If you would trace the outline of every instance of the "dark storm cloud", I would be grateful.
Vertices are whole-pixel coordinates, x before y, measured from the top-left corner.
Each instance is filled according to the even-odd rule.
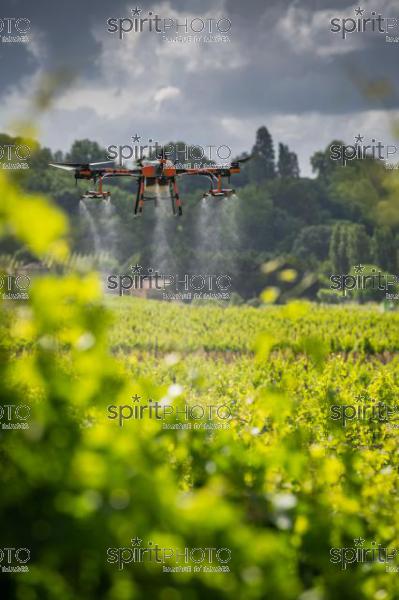
[[[396,109],[399,104],[397,65],[399,44],[387,44],[381,35],[356,34],[344,40],[329,31],[329,17],[354,17],[354,3],[347,0],[222,0],[184,0],[127,2],[123,0],[72,0],[65,2],[50,0],[3,0],[0,15],[28,17],[32,24],[33,45],[0,44],[0,66],[2,70],[2,97],[39,71],[67,67],[81,77],[76,79],[65,102],[53,111],[51,125],[51,143],[65,147],[64,141],[80,134],[103,140],[132,127],[140,120],[144,127],[152,125],[166,140],[175,137],[167,131],[182,130],[179,137],[200,135],[211,130],[224,117],[230,122],[247,120],[260,125],[275,115],[305,117],[312,114],[339,119],[373,109]],[[112,17],[128,17],[136,5],[142,9],[142,17],[155,8],[160,16],[213,14],[227,16],[232,23],[230,44],[207,44],[173,47],[156,34],[142,33],[121,41],[106,31],[106,19]],[[359,5],[394,17],[399,11],[391,0],[380,0],[376,6],[365,0]],[[22,93],[29,93],[29,85],[21,86]],[[125,96],[131,94],[131,103]]]
[[[238,113],[249,110],[258,113],[265,110],[295,112],[318,110],[322,112],[342,112],[358,110],[374,106],[376,101],[361,95],[349,73],[359,69],[359,76],[371,81],[387,77],[396,86],[397,49],[373,36],[363,37],[361,47],[350,52],[339,53],[352,40],[342,40],[330,33],[326,22],[324,31],[309,30],[309,36],[315,39],[309,41],[309,52],[301,51],[296,36],[301,34],[294,29],[303,25],[292,18],[292,31],[287,30],[285,38],[278,23],[290,9],[296,8],[307,12],[297,13],[306,24],[318,12],[332,7],[337,15],[352,5],[346,0],[304,0],[294,3],[289,0],[254,0],[246,3],[241,0],[226,0],[223,13],[232,20],[232,37],[246,63],[232,71],[226,63],[226,72],[218,74],[218,86],[204,87],[211,73],[189,73],[179,70],[176,77],[182,87],[205,90],[210,102],[225,106]],[[98,57],[101,52],[101,40],[93,36],[93,27],[103,28],[106,37],[105,21],[108,17],[129,16],[128,8],[137,5],[120,0],[110,1],[75,0],[64,2],[42,0],[34,4],[29,0],[4,0],[1,11],[2,15],[25,16],[31,19],[33,32],[37,32],[40,47],[38,56],[33,56],[29,49],[14,44],[0,47],[0,56],[4,88],[40,67],[46,69],[67,66],[86,79],[101,79]],[[212,2],[173,0],[169,5],[175,10],[203,14],[212,7]],[[323,53],[323,45],[327,48],[329,44],[335,44],[338,50],[336,54]],[[136,3],[145,13],[151,9],[152,3],[148,1]],[[396,95],[386,99],[386,106],[393,107],[397,105]],[[217,56],[220,47],[203,48],[204,53],[214,52]],[[132,58],[136,60],[152,59],[149,53]],[[154,50],[162,41],[153,39]],[[124,85],[122,72],[119,84]]]
[[[275,64],[266,69],[260,64],[250,69],[246,66],[236,70],[233,77],[226,77],[221,86],[204,87],[206,81],[201,75],[187,77],[187,85],[194,91],[193,98],[198,98],[198,93],[202,90],[202,100],[206,97],[211,106],[227,107],[238,115],[246,114],[249,108],[254,114],[262,114],[266,110],[272,112],[303,113],[309,111],[318,111],[322,113],[336,114],[382,108],[397,108],[399,93],[396,71],[397,58],[396,53],[386,53],[383,63],[378,53],[369,53],[359,50],[348,55],[335,57],[328,61],[314,61],[311,57],[302,59],[284,61],[280,55]],[[388,93],[380,95],[369,93],[377,82],[385,82]]]

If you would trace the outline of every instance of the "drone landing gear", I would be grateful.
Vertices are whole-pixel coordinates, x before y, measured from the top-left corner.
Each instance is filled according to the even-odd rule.
[[[145,178],[141,177],[138,180],[138,184],[137,189],[135,206],[134,213],[135,216],[141,216],[143,212],[144,202],[144,191],[145,187],[144,183],[144,179]]]
[[[155,205],[158,206],[158,198],[146,197],[144,193],[145,191],[145,178],[141,176],[138,180],[138,184],[134,212],[134,216],[141,216],[143,212],[144,204],[145,200],[150,200],[155,201]],[[181,202],[178,191],[177,183],[175,178],[172,178],[169,185],[169,190],[173,213],[176,216],[182,216],[182,207]]]
[[[210,176],[211,181],[212,185],[208,192],[203,193],[203,198],[211,197],[223,199],[224,198],[228,198],[235,194],[235,190],[228,188],[222,188],[222,175],[218,175],[217,177]],[[215,185],[216,183],[216,187],[211,187]]]
[[[109,200],[111,196],[110,192],[103,192],[101,193],[95,190],[87,190],[87,191],[83,193],[81,197],[82,199],[91,198],[98,198],[106,200]]]
[[[173,178],[170,183],[170,194],[172,206],[173,214],[176,216],[182,216],[183,212],[182,211],[182,207],[180,197],[178,191],[177,183],[175,178]]]
[[[102,181],[102,177],[100,177],[99,180],[98,189],[96,190],[87,190],[83,195],[82,193],[81,199],[93,198],[97,198],[106,200],[110,200],[111,196],[111,192],[107,191],[107,192],[103,191]],[[94,178],[94,183],[96,182]]]

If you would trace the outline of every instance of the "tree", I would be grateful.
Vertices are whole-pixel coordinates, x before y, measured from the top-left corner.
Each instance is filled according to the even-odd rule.
[[[296,153],[290,151],[288,146],[279,142],[278,170],[279,177],[290,177],[299,178],[299,170],[298,159]]]
[[[55,162],[63,162],[64,158],[63,157],[63,152],[60,150],[58,150],[54,152],[53,157]]]
[[[73,144],[69,153],[67,154],[66,159],[69,162],[91,162],[107,160],[106,155],[106,150],[100,147],[98,143],[91,141],[88,139],[84,139],[82,140],[76,140]]]
[[[257,130],[255,146],[254,144],[252,151],[252,159],[250,163],[250,172],[252,181],[258,183],[275,178],[276,177],[275,156],[272,137],[267,128],[263,126]]]
[[[334,273],[348,273],[356,264],[369,262],[370,258],[370,239],[363,225],[358,224],[341,222],[334,225],[330,241],[329,256]]]
[[[311,225],[302,229],[296,239],[293,246],[293,254],[304,260],[308,260],[312,257],[314,257],[319,261],[325,261],[328,257],[330,240],[331,238],[331,227],[327,225]]]
[[[350,268],[359,263],[368,263],[370,259],[370,238],[366,232],[364,225],[358,224],[351,224],[347,226],[348,230],[348,246],[347,255]]]
[[[389,227],[377,227],[374,232],[371,242],[372,261],[381,268],[385,269],[389,272],[394,273],[397,269],[397,259],[396,261],[397,248],[392,231]]]
[[[349,270],[349,263],[347,255],[347,224],[343,223],[336,223],[333,228],[330,243],[329,252],[329,256],[331,263],[333,272],[338,273],[347,273]]]
[[[334,160],[332,157],[334,156],[333,150],[336,149],[337,156],[339,149],[343,147],[343,142],[337,140],[333,140],[327,147],[324,151],[317,151],[310,159],[312,170],[318,177],[323,179],[327,179],[335,172],[336,168],[342,164],[338,160]]]

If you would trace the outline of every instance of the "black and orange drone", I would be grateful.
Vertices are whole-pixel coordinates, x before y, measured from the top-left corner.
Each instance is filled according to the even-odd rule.
[[[244,157],[233,162],[228,166],[218,166],[210,165],[203,168],[181,168],[170,160],[161,157],[153,160],[143,158],[138,160],[136,168],[116,167],[112,161],[108,161],[96,163],[70,163],[64,162],[50,163],[50,166],[74,172],[76,183],[80,179],[93,181],[97,189],[86,191],[81,198],[96,198],[107,199],[111,198],[111,192],[103,190],[103,180],[112,177],[132,177],[137,179],[137,189],[134,213],[137,217],[142,214],[145,201],[150,200],[157,204],[159,195],[147,196],[146,192],[151,193],[157,185],[163,188],[168,187],[174,215],[182,216],[182,203],[178,191],[177,178],[182,175],[202,175],[210,179],[211,185],[209,191],[205,192],[203,197],[227,198],[233,195],[236,190],[222,187],[222,179],[227,178],[229,183],[231,175],[240,173],[240,163],[246,162],[250,157]]]

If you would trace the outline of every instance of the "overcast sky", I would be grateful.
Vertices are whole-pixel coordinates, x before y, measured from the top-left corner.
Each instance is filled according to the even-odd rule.
[[[399,106],[398,73],[399,43],[387,43],[383,33],[350,33],[344,40],[340,32],[331,33],[330,19],[359,18],[354,9],[360,8],[364,19],[373,11],[387,18],[399,17],[399,4],[393,0],[362,1],[360,5],[341,0],[215,0],[180,0],[128,3],[120,0],[2,0],[0,12],[4,27],[0,37],[5,36],[8,24],[4,18],[29,19],[31,25],[28,43],[0,42],[1,98],[0,131],[11,131],[11,122],[28,113],[33,93],[44,73],[66,67],[76,75],[73,83],[59,94],[51,109],[40,120],[40,141],[53,149],[68,149],[74,140],[87,137],[106,145],[132,143],[131,138],[137,133],[145,144],[149,138],[162,142],[179,139],[195,144],[231,147],[233,155],[250,150],[258,127],[265,124],[271,132],[275,143],[284,142],[299,155],[302,175],[311,175],[309,157],[336,137],[350,143],[358,133],[387,143],[392,142],[392,121]],[[135,7],[140,18],[148,18],[149,11],[161,19],[159,27],[176,19],[199,29],[201,22],[211,18],[215,36],[219,33],[214,24],[219,18],[222,30],[231,22],[227,41],[171,41],[177,34],[169,29],[166,40],[156,31],[129,32],[120,40],[118,34],[108,32],[107,19],[132,19]],[[399,36],[399,25],[388,33]],[[22,30],[27,21],[19,21]]]

